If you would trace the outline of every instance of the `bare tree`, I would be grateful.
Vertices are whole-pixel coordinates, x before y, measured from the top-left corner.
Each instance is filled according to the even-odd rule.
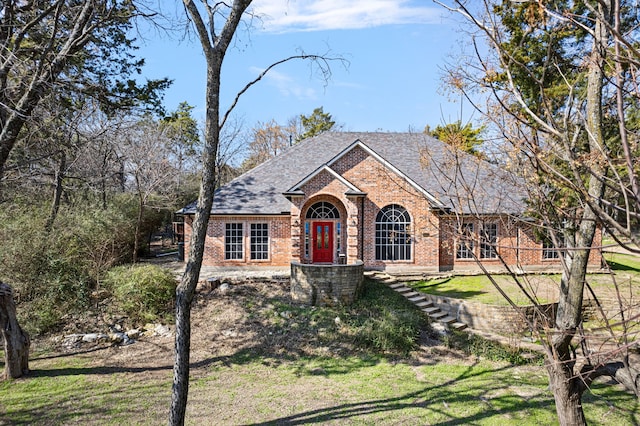
[[[165,208],[171,204],[171,195],[164,190],[172,187],[180,172],[169,159],[171,153],[168,132],[170,128],[147,117],[142,120],[132,124],[129,128],[123,130],[120,136],[121,142],[119,146],[120,155],[124,163],[125,183],[129,190],[135,194],[138,201],[138,208],[134,242],[133,262],[136,262],[140,246],[142,226],[146,209],[153,206],[157,209]]]
[[[169,85],[167,80],[149,81],[141,86],[133,80],[121,81],[141,67],[142,62],[133,60],[129,53],[133,42],[127,35],[133,20],[139,13],[134,2],[124,2],[113,0],[90,0],[81,2],[66,0],[57,0],[49,2],[28,2],[16,0],[5,0],[0,5],[0,180],[2,180],[10,154],[17,142],[24,127],[41,101],[52,93],[59,96],[58,101],[71,106],[77,99],[75,94],[82,93],[98,100],[108,109],[129,108],[142,103],[147,103],[157,107],[159,103],[158,91]]]
[[[331,74],[327,63],[332,59],[344,60],[340,58],[329,58],[325,56],[303,54],[294,55],[271,64],[253,80],[239,91],[227,111],[221,114],[220,101],[221,68],[227,50],[244,15],[252,0],[235,0],[229,3],[203,1],[199,8],[193,0],[182,0],[201,44],[207,66],[206,108],[202,165],[202,179],[194,217],[188,257],[184,274],[177,289],[176,300],[176,326],[174,374],[170,415],[170,425],[183,425],[188,395],[190,340],[190,310],[201,268],[207,227],[217,181],[216,168],[221,131],[241,96],[275,67],[286,62],[299,59],[309,60],[316,64],[321,75],[327,79]],[[200,11],[205,13],[204,19]]]
[[[627,12],[634,7],[618,0],[546,3],[538,2],[497,2],[485,0],[480,8],[471,9],[464,1],[456,1],[454,6],[443,6],[463,16],[475,30],[472,38],[476,60],[457,67],[449,67],[450,80],[472,103],[477,101],[477,89],[492,95],[486,106],[475,104],[511,147],[510,164],[522,173],[530,189],[531,217],[538,219],[540,230],[561,249],[562,273],[557,311],[552,315],[542,313],[547,329],[540,333],[547,355],[547,369],[560,424],[585,424],[581,397],[597,377],[610,375],[638,395],[638,370],[631,365],[628,355],[630,317],[620,302],[620,323],[625,333],[617,335],[605,310],[599,310],[616,346],[608,351],[598,350],[592,335],[583,331],[584,292],[595,295],[588,284],[587,268],[595,235],[600,225],[631,250],[637,251],[640,240],[633,230],[640,212],[638,185],[637,121],[631,111],[637,109],[637,73],[640,57],[636,49],[637,17]],[[514,273],[513,277],[534,302],[534,297],[524,281]]]

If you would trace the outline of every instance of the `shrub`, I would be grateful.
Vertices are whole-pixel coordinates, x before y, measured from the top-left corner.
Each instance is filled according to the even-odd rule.
[[[105,286],[112,290],[116,309],[120,310],[124,313],[134,322],[141,322],[152,321],[170,316],[175,298],[176,278],[167,270],[155,265],[125,265],[115,267],[108,271],[104,281]]]
[[[84,211],[73,211],[62,208],[50,232],[45,231],[47,206],[8,206],[0,212],[0,238],[3,242],[3,248],[0,252],[0,279],[11,285],[15,291],[19,318],[29,333],[38,334],[50,331],[61,325],[64,315],[83,312],[89,307],[92,292],[96,287],[98,278],[111,267],[131,257],[132,239],[135,216],[125,202],[106,209],[88,209]]]
[[[359,345],[379,351],[406,354],[417,347],[417,339],[421,329],[427,327],[426,321],[417,309],[407,300],[384,285],[376,282],[366,280],[365,288],[361,299],[356,302],[351,310],[355,315],[351,316],[350,325],[353,329],[354,337]]]
[[[447,347],[462,351],[466,354],[485,358],[494,361],[505,361],[515,365],[534,364],[543,364],[544,356],[538,353],[531,353],[520,348],[502,344],[498,342],[486,339],[480,336],[472,334],[458,332],[454,332],[449,335],[445,336],[444,342]]]

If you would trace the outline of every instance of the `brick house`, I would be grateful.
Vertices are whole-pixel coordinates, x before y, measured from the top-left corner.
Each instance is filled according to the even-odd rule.
[[[216,192],[207,233],[203,266],[287,266],[292,261],[307,263],[351,263],[360,258],[369,269],[437,271],[475,269],[479,259],[487,268],[501,268],[502,261],[527,269],[541,269],[559,264],[559,252],[538,239],[532,226],[519,219],[525,211],[524,194],[513,174],[423,134],[326,132],[321,135],[304,140],[225,185]],[[194,208],[191,204],[180,211],[185,217],[185,248],[188,252]],[[594,251],[591,261],[593,266],[599,266],[599,256]]]

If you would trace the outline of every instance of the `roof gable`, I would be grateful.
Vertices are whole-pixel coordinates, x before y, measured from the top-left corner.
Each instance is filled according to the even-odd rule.
[[[364,195],[366,194],[326,164],[325,164],[320,167],[307,176],[288,190],[283,193],[286,195],[295,195],[300,194],[304,185],[323,172],[327,172],[344,185],[349,189],[346,193],[351,194],[360,194]]]
[[[388,161],[364,143],[359,139],[356,139],[352,144],[347,147],[328,162],[327,165],[331,166],[348,153],[357,147],[361,148],[369,155],[375,159],[388,169],[406,181],[411,186],[428,199],[431,204],[440,208],[445,206],[433,195]]]

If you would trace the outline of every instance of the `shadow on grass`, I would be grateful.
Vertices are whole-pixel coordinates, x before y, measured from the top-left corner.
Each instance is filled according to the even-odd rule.
[[[614,260],[607,260],[607,263],[612,270],[615,271],[634,272],[639,273],[640,272],[640,268],[634,265]]]
[[[375,399],[367,401],[344,404],[304,412],[259,423],[249,423],[245,426],[288,425],[294,425],[318,423],[343,420],[384,412],[390,412],[411,409],[427,410],[432,414],[447,418],[448,420],[438,423],[442,425],[469,424],[498,415],[508,415],[514,412],[521,412],[534,408],[553,409],[553,401],[551,395],[543,392],[523,400],[512,395],[508,390],[509,384],[494,380],[492,386],[487,386],[487,382],[482,381],[476,385],[467,388],[463,391],[454,391],[447,388],[466,380],[485,375],[492,375],[512,367],[506,366],[490,370],[475,371],[476,364],[467,367],[464,372],[444,383],[426,387],[420,390],[389,398]],[[460,403],[468,403],[476,399],[479,406],[483,406],[477,413],[454,418],[448,406]],[[500,396],[494,395],[501,392]]]

